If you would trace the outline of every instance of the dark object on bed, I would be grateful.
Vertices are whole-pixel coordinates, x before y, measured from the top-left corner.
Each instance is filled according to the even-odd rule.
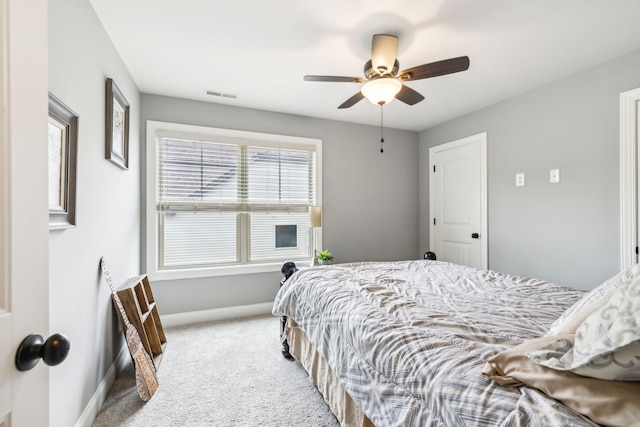
[[[581,317],[589,314],[601,301],[611,301],[601,289],[637,283],[636,301],[640,308],[640,266],[633,272],[622,273],[588,293],[540,280],[425,259],[411,261],[339,264],[326,268],[302,269],[283,281],[274,303],[273,315],[287,317],[283,332],[291,354],[306,370],[343,426],[507,425],[590,426],[598,425],[640,426],[640,381],[597,380],[608,387],[589,387],[590,397],[573,375],[554,375],[549,384],[542,384],[549,375],[542,375],[529,385],[527,377],[519,373],[513,357],[499,357],[522,344],[549,335],[574,333]],[[625,389],[615,397],[604,388]],[[518,384],[507,382],[511,371]],[[607,403],[602,405],[583,404],[590,401]],[[525,354],[522,360],[537,364]],[[360,414],[352,417],[354,405]],[[640,336],[632,343],[640,344]]]
[[[436,255],[434,252],[428,251],[429,252],[425,252],[423,258],[427,260],[437,260]]]
[[[289,353],[289,345],[287,341],[284,337],[285,326],[287,318],[286,316],[282,316],[280,322],[280,336],[282,340],[282,348],[281,352],[284,357],[290,360],[293,360],[293,356]],[[281,267],[281,272],[284,276],[280,283],[280,288],[290,276],[298,270],[294,262],[290,261],[284,262]]]

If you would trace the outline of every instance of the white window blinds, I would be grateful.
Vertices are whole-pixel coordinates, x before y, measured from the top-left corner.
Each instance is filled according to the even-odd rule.
[[[278,142],[232,141],[217,141],[203,138],[159,136],[157,140],[157,163],[158,265],[159,269],[185,268],[310,258],[310,242],[308,207],[315,204],[315,150],[313,145],[292,148]]]

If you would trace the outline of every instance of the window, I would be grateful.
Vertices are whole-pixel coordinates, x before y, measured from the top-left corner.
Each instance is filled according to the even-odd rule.
[[[275,225],[275,247],[278,248],[293,247],[297,247],[298,243],[297,234],[297,225]]]
[[[314,244],[309,225],[308,207],[319,204],[319,170],[321,142],[313,139],[253,133],[149,121],[147,125],[147,253],[148,273],[178,277],[192,277],[216,274],[229,274],[253,271],[278,271],[282,262],[288,260],[307,260],[311,258]]]

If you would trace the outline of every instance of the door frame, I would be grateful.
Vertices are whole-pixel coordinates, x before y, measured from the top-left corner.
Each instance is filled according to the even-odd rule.
[[[3,157],[0,163],[2,170],[0,208],[0,236],[2,240],[2,276],[4,291],[3,311],[12,317],[9,337],[3,329],[2,344],[8,339],[10,344],[0,360],[0,380],[8,380],[11,388],[11,399],[0,414],[0,427],[34,425],[46,427],[50,424],[50,381],[49,368],[42,362],[27,372],[18,371],[14,361],[16,350],[24,338],[33,333],[49,336],[49,240],[48,217],[48,156],[47,147],[48,101],[48,43],[47,34],[48,0],[0,0],[3,35],[0,50],[3,89],[0,101],[4,120],[0,145]]]
[[[621,271],[630,267],[638,262],[636,251],[638,244],[638,214],[640,210],[638,204],[638,150],[638,121],[640,121],[640,109],[638,105],[640,101],[640,88],[620,93],[620,213],[621,217],[620,224],[620,265]]]
[[[9,169],[10,165],[9,135],[8,86],[8,68],[3,64],[7,64],[9,58],[7,45],[8,33],[8,6],[6,0],[0,0],[0,65],[0,106],[0,338],[0,360],[11,359],[12,345],[6,345],[5,339],[11,342],[12,332],[12,315],[9,301],[10,295],[10,264],[9,260],[10,248],[9,240],[10,234],[10,189],[9,185],[10,181]],[[0,375],[0,425],[9,424],[8,418],[11,412],[12,388],[11,375]]]
[[[476,143],[480,143],[480,202],[481,206],[480,231],[482,239],[480,239],[481,251],[481,269],[488,269],[488,243],[489,239],[488,230],[488,206],[487,163],[487,132],[483,132],[478,134],[473,135],[429,148],[429,174],[433,168],[433,154],[438,152],[457,148],[466,145]],[[434,181],[429,178],[429,225],[430,247],[435,248],[435,227],[432,220],[434,216],[433,208],[434,204],[432,186]]]

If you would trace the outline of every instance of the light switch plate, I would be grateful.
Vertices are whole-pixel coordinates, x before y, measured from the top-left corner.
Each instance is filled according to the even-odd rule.
[[[549,182],[552,183],[559,183],[560,181],[560,173],[559,169],[552,169],[551,171],[550,169]]]
[[[523,173],[517,173],[515,177],[515,185],[519,187],[520,186],[524,186],[525,184],[525,174]]]

